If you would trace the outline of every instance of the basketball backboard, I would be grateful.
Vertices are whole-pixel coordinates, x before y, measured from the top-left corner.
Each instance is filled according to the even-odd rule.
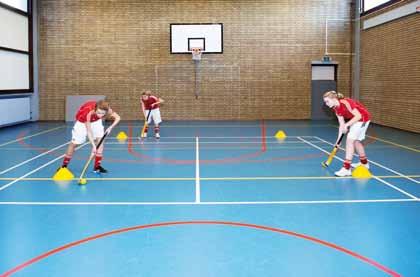
[[[171,54],[188,54],[192,52],[192,48],[201,48],[203,53],[223,53],[223,23],[195,23],[181,24],[177,23],[175,24],[170,24],[170,48]]]

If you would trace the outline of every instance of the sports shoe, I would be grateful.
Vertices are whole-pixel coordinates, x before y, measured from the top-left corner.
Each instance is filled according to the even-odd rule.
[[[160,138],[160,134],[158,133],[156,133],[155,136],[156,139],[159,139]]]
[[[334,174],[336,175],[334,176],[341,177],[351,176],[352,174],[350,169],[347,169],[343,167],[338,171],[337,170]]]
[[[365,164],[363,164],[360,162],[356,163],[352,163],[351,166],[351,167],[355,168],[361,165],[362,165],[368,169],[370,168],[370,167],[369,163]]]
[[[61,169],[63,168],[67,168],[67,165],[63,165],[59,167],[56,171],[57,172]]]
[[[142,134],[142,138],[147,138],[147,132],[145,132]]]
[[[101,166],[100,165],[94,168],[94,173],[107,173],[108,171]]]

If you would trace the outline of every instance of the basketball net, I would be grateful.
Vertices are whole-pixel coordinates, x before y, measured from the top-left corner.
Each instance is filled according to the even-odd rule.
[[[202,49],[198,47],[197,48],[195,47],[193,48],[192,49],[192,60],[198,61],[201,60]]]

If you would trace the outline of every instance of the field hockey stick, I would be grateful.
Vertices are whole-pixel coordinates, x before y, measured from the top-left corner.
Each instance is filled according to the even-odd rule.
[[[96,154],[92,153],[89,158],[85,165],[79,178],[79,185],[82,185],[86,184],[86,179],[83,178],[89,165],[91,161],[95,155]],[[106,131],[96,146],[96,149],[98,149],[101,145],[103,142],[105,138],[108,134]]]
[[[148,124],[148,122],[151,112],[152,109],[149,109],[144,125],[141,132],[141,136],[140,136],[142,139],[146,128]]]
[[[340,144],[344,136],[344,132],[340,137],[338,141],[334,147],[332,151],[329,155],[327,161],[321,163],[324,168],[328,167],[331,163],[335,155],[338,150]]]

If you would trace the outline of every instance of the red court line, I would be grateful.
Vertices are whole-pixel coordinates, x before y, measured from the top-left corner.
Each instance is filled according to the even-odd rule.
[[[167,222],[144,225],[140,225],[126,228],[118,229],[108,232],[88,237],[84,239],[67,244],[49,251],[36,257],[31,259],[0,275],[0,277],[8,277],[17,272],[39,261],[57,253],[81,244],[98,239],[118,234],[137,230],[168,226],[183,225],[224,225],[238,227],[245,227],[278,233],[310,241],[346,254],[358,259],[394,277],[400,277],[402,276],[398,273],[369,258],[363,256],[357,253],[335,244],[306,235],[282,229],[271,227],[246,223],[222,221],[176,221],[174,222]]]
[[[264,119],[262,119],[261,122],[261,127],[262,133],[261,138],[262,142],[261,145],[262,149],[261,150],[262,152],[266,152],[267,149],[266,144],[266,128]]]
[[[241,162],[246,163],[261,163],[279,161],[302,160],[324,156],[324,153],[316,154],[310,154],[297,156],[277,157],[255,160],[250,160],[250,158],[254,158],[262,155],[262,153],[267,151],[266,140],[266,127],[265,122],[263,119],[260,124],[261,128],[261,150],[239,156],[214,160],[203,160],[199,163],[206,164],[217,164]],[[194,164],[196,160],[180,160],[160,158],[155,158],[148,155],[144,155],[133,150],[132,143],[132,132],[133,132],[131,123],[130,123],[128,132],[130,136],[127,146],[129,153],[136,157],[140,158],[141,160],[120,159],[116,158],[107,157],[103,160],[110,162],[134,164],[134,163],[147,164],[151,160],[158,163],[165,162],[171,164]],[[26,132],[22,131],[17,137],[20,145],[28,149],[35,150],[41,153],[51,150],[47,148],[36,147],[27,143],[23,138]],[[84,161],[90,156],[88,155],[84,156],[74,155],[72,160],[80,160]],[[57,157],[62,155],[62,153],[50,153],[47,155]]]
[[[311,154],[296,156],[280,157],[266,158],[268,159],[250,160],[242,159],[238,160],[238,158],[227,158],[223,159],[223,163],[243,162],[241,163],[263,163],[267,162],[280,161],[301,160],[320,157],[325,155],[322,153],[315,154]],[[120,159],[108,157],[107,156],[104,160],[108,162],[122,163],[133,164],[146,164],[150,163],[150,156],[144,156],[137,152],[136,152],[135,156],[140,157],[142,160],[134,159],[136,160],[126,159]],[[26,143],[23,139],[19,141],[19,144],[25,148],[38,151],[38,152],[43,153],[48,151],[51,149],[45,148],[36,147],[30,144]],[[85,161],[90,156],[86,155],[79,156],[81,154],[73,156],[72,160]],[[259,156],[261,152],[258,151],[253,153],[248,154],[248,158]],[[63,152],[61,153],[50,153],[47,155],[56,157],[61,156]],[[195,163],[195,160],[185,161],[184,164],[190,164]],[[128,144],[131,144],[129,148],[133,149],[132,148],[132,141],[128,140]],[[156,158],[155,162],[160,162],[160,160]],[[265,149],[262,143],[262,151]],[[203,163],[212,163],[210,162],[206,161]],[[19,137],[23,137],[22,133]],[[177,163],[182,165],[182,162]],[[266,141],[266,139],[261,141]],[[255,154],[258,153],[258,155]]]
[[[263,119],[260,124],[261,130],[261,150],[245,154],[239,156],[213,160],[200,160],[200,164],[221,164],[238,162],[247,163],[261,163],[277,161],[306,160],[304,159],[316,158],[324,156],[324,153],[308,154],[296,156],[278,157],[269,158],[265,159],[252,160],[249,158],[255,158],[260,156],[267,151],[266,140],[266,129],[265,122]],[[196,160],[183,160],[151,157],[150,155],[143,154],[136,151],[133,148],[132,140],[133,136],[133,128],[131,124],[129,124],[128,127],[129,128],[128,133],[129,138],[127,146],[128,152],[132,155],[143,160],[150,160],[157,163],[180,164],[195,164]]]
[[[266,150],[266,130],[264,121],[262,120],[260,124],[261,130],[261,150],[241,155],[234,157],[225,158],[212,160],[200,160],[200,164],[217,164],[230,163],[244,161],[248,159],[257,157],[262,155]],[[151,160],[155,162],[173,164],[195,164],[196,160],[194,159],[186,160],[188,159],[182,160],[176,159],[160,158],[152,157],[152,156],[140,153],[134,150],[132,146],[133,130],[131,122],[128,126],[129,130],[128,131],[128,136],[129,138],[127,146],[128,152],[133,156],[143,159]]]

